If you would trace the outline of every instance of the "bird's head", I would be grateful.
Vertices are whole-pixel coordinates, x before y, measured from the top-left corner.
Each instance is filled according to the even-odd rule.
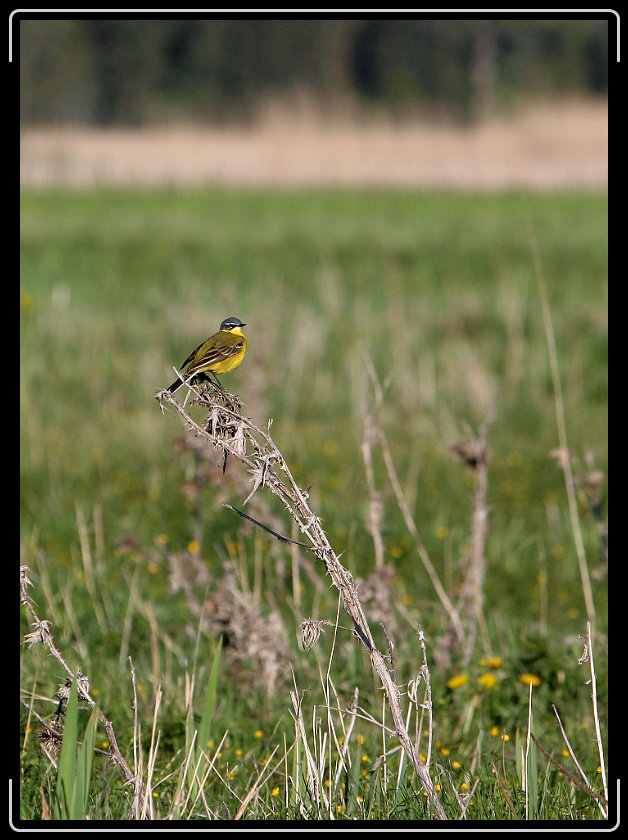
[[[232,316],[223,321],[220,326],[220,330],[232,332],[236,330],[241,333],[241,328],[247,324],[241,322],[239,318]]]

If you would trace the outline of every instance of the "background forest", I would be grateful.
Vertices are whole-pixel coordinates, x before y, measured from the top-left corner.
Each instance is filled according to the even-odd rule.
[[[323,113],[333,114],[346,108],[381,109],[402,119],[424,115],[458,121],[473,121],[533,98],[607,94],[608,86],[609,37],[607,19],[544,20],[384,19],[283,20],[279,19],[120,20],[94,19],[70,20],[22,20],[19,25],[19,49],[22,125],[56,123],[135,126],[183,120],[210,121],[252,120],[268,99],[308,97]]]

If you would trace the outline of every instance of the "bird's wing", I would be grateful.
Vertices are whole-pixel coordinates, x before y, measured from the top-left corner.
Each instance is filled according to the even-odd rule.
[[[180,368],[181,371],[184,371],[188,364],[192,362],[207,340],[197,346],[189,355],[181,365]]]
[[[195,373],[209,369],[216,364],[240,353],[244,345],[244,340],[241,339],[234,343],[228,342],[223,343],[219,342],[215,345],[207,349],[205,353],[190,366],[186,373],[189,377]],[[201,348],[199,347],[196,352]]]

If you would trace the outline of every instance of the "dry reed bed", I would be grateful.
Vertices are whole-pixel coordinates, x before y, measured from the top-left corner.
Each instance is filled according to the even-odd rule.
[[[538,105],[510,119],[493,119],[475,127],[459,128],[418,122],[395,124],[380,121],[365,125],[333,123],[327,126],[304,116],[270,115],[251,129],[185,126],[134,130],[69,128],[24,130],[21,140],[21,184],[30,187],[68,186],[88,188],[100,185],[143,186],[195,186],[205,184],[222,184],[246,186],[396,186],[401,187],[475,189],[533,188],[540,189],[579,188],[606,188],[608,179],[608,108],[606,100]]]

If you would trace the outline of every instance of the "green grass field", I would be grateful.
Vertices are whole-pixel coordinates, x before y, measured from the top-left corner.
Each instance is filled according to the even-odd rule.
[[[394,643],[398,683],[405,686],[423,663],[415,626],[423,625],[430,660],[433,706],[433,774],[450,818],[458,819],[466,795],[467,819],[602,819],[596,800],[538,750],[535,786],[522,787],[521,752],[528,721],[527,675],[534,675],[533,734],[564,768],[581,780],[558,727],[554,704],[592,788],[603,791],[586,666],[579,666],[587,606],[563,471],[551,454],[559,445],[554,388],[532,242],[536,242],[551,311],[567,434],[594,607],[599,712],[606,746],[606,579],[602,560],[607,460],[607,194],[435,194],[404,191],[211,191],[24,192],[21,205],[21,564],[29,566],[38,617],[52,622],[51,632],[68,665],[89,675],[91,695],[114,726],[121,751],[131,765],[136,744],[155,819],[233,818],[259,776],[264,775],[242,818],[427,819],[430,814],[415,779],[393,749],[376,724],[358,717],[350,742],[351,772],[335,774],[341,718],[323,706],[345,706],[358,686],[360,708],[382,722],[382,697],[362,648],[347,632],[328,630],[311,652],[298,645],[298,625],[306,617],[336,620],[337,596],[308,552],[287,548],[220,505],[224,500],[240,508],[251,487],[248,473],[232,458],[223,479],[218,459],[179,445],[183,425],[172,409],[163,416],[153,395],[173,380],[172,369],[229,314],[245,321],[250,353],[224,384],[242,397],[245,414],[262,427],[272,417],[272,434],[346,567],[365,581],[374,571],[374,542],[366,524],[369,500],[362,453],[364,405],[374,405],[369,363],[386,389],[378,422],[387,439],[405,499],[426,550],[452,599],[459,594],[461,562],[470,549],[474,478],[450,449],[489,419],[488,526],[482,619],[471,660],[437,655],[449,623],[401,513],[380,450],[373,449],[375,483],[383,505],[381,536],[392,576],[384,587],[386,606],[365,600],[365,610],[384,649],[380,620]],[[22,819],[41,819],[55,798],[56,770],[41,753],[35,720],[24,706],[20,776]],[[21,647],[21,686],[25,703],[50,720],[65,673],[41,644]],[[127,820],[132,793],[117,768],[95,754],[87,811],[94,820]],[[293,668],[299,691],[306,689],[303,712],[329,800],[325,814],[307,795],[290,698]],[[252,514],[280,532],[299,538],[281,505],[262,488],[248,505]],[[191,734],[199,725],[213,763],[201,785],[190,777]],[[134,732],[129,656],[136,670],[140,732]],[[224,642],[215,684],[210,675],[220,637]],[[427,750],[424,719],[416,722],[421,754]],[[107,750],[106,732],[98,727],[95,747]],[[79,740],[90,712],[78,711]],[[234,609],[246,615],[234,630]],[[24,610],[22,632],[32,629]]]

